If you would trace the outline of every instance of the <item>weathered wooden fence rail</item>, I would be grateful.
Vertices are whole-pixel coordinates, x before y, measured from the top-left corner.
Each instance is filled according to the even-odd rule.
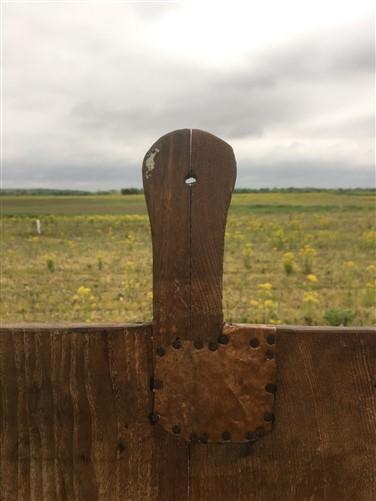
[[[353,500],[366,501],[376,499],[376,457],[375,450],[376,420],[376,346],[374,329],[295,327],[277,326],[279,341],[279,363],[275,412],[277,417],[273,432],[254,444],[208,444],[186,445],[151,425],[148,416],[152,408],[152,394],[149,385],[152,374],[152,325],[120,325],[27,325],[3,326],[0,330],[1,444],[0,495],[2,500],[164,500],[313,500]]]

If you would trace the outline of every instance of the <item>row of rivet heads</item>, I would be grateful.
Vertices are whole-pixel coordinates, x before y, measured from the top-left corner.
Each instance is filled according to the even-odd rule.
[[[223,334],[218,337],[217,343],[216,341],[212,341],[208,343],[208,349],[211,351],[216,351],[220,344],[227,345],[230,339],[228,335]],[[260,347],[260,342],[257,337],[253,337],[249,343],[252,348],[256,349]],[[193,342],[194,347],[198,350],[204,349],[204,342],[199,339]],[[178,338],[172,342],[171,346],[175,349],[179,349],[183,346],[181,340]],[[269,334],[266,338],[267,343],[270,345],[275,345],[275,334]],[[156,350],[156,354],[161,357],[165,355],[166,351],[164,347],[158,347]],[[274,358],[274,353],[269,350],[265,352],[265,358],[269,360]]]
[[[264,436],[265,432],[264,428],[261,426],[256,428],[255,432],[245,432],[244,437],[245,441],[251,442],[255,442],[260,437]],[[192,443],[208,443],[209,439],[209,434],[204,432],[201,436],[195,433],[190,434],[190,439]],[[151,424],[156,424],[159,420],[159,415],[155,413],[150,413],[149,417]],[[224,431],[221,437],[223,442],[231,440],[231,433],[228,431]],[[265,413],[264,418],[265,422],[274,422],[274,415],[271,413]],[[175,435],[179,435],[181,432],[181,426],[177,424],[170,429]]]
[[[245,440],[253,442],[264,435],[264,427],[258,427],[255,432],[245,432]],[[226,345],[229,341],[229,336],[223,334],[218,337],[218,342],[209,342],[208,345],[209,350],[216,351],[219,344]],[[194,433],[192,433],[190,438],[193,443],[207,443],[209,439],[209,435],[205,433],[200,436]],[[157,390],[163,387],[163,382],[153,378],[152,377],[150,386],[152,390]],[[276,392],[276,385],[273,383],[268,383],[265,387],[266,392],[273,394]],[[253,337],[249,343],[251,347],[255,349],[259,348],[260,343],[257,337]],[[159,420],[159,415],[156,413],[151,413],[149,416],[151,424],[156,424]],[[267,411],[264,415],[264,420],[267,422],[274,422],[274,415]],[[225,430],[222,434],[222,441],[231,441],[231,433]],[[204,348],[204,344],[200,339],[193,342],[195,348],[199,350]],[[275,344],[275,335],[269,334],[266,339],[268,344],[273,345]],[[182,346],[180,339],[176,339],[172,344],[173,349],[180,349]],[[181,434],[181,429],[180,425],[174,425],[172,428],[172,432],[177,435]],[[156,351],[157,355],[161,357],[165,355],[166,351],[163,347],[158,347]],[[265,357],[268,361],[274,358],[274,353],[269,350],[265,353]]]

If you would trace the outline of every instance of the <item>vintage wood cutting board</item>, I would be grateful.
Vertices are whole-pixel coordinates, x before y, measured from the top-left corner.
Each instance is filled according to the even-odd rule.
[[[273,327],[224,325],[222,307],[222,285],[224,242],[226,218],[236,177],[236,164],[233,150],[227,143],[208,133],[198,130],[182,129],[163,136],[148,150],[143,163],[143,183],[151,224],[153,248],[153,344],[155,353],[153,386],[154,394],[154,407],[151,420],[187,442],[239,442],[254,441],[271,429],[274,417],[272,412],[275,388],[276,361],[275,357],[276,331]]]

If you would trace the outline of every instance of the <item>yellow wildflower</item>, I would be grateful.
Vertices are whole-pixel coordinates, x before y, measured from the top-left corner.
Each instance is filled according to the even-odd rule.
[[[367,271],[371,273],[372,274],[376,274],[376,265],[372,264],[368,266],[367,267]]]
[[[268,283],[261,283],[263,284],[258,284],[258,288],[260,289],[269,291],[272,290],[272,284]]]
[[[294,254],[291,252],[287,252],[283,254],[284,261],[285,260],[287,260],[292,261],[294,258]]]
[[[374,248],[376,244],[376,230],[372,230],[364,233],[363,232],[362,239],[364,243],[367,247]]]
[[[91,293],[91,289],[87,287],[81,286],[77,289],[77,294],[80,296],[84,297],[89,295]]]
[[[307,304],[311,304],[311,305],[320,303],[319,302],[318,293],[313,291],[309,292],[304,292],[303,298],[303,302]]]
[[[318,281],[318,279],[316,275],[314,274],[308,274],[307,277],[306,277],[309,282],[313,283],[317,283]]]
[[[295,262],[294,261],[294,255],[292,252],[288,252],[283,254],[283,263],[284,269],[287,275],[293,274]]]
[[[268,299],[264,301],[264,307],[266,308],[270,308],[275,306],[275,304],[272,300]]]
[[[300,250],[300,254],[304,256],[313,256],[316,252],[314,248],[309,245],[304,245],[304,247]]]

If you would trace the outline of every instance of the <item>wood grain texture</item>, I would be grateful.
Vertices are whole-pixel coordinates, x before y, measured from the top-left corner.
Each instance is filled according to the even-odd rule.
[[[190,129],[184,129],[173,132],[162,137],[153,145],[145,156],[143,164],[143,181],[146,201],[148,209],[151,227],[153,251],[153,318],[154,334],[162,344],[167,344],[178,336],[183,338],[188,337],[190,309],[190,233],[188,216],[190,209],[190,189],[185,183],[185,179],[190,171]]]
[[[301,332],[285,326],[278,331],[278,359],[277,392],[275,407],[276,422],[273,432],[253,446],[227,445],[191,445],[190,489],[192,500],[199,501],[372,501],[376,500],[376,330],[357,332],[338,329],[305,329]]]
[[[376,501],[376,329],[278,327],[278,386],[275,407],[276,420],[273,432],[252,446],[232,444],[190,446],[189,458],[186,446],[159,428],[150,426],[147,417],[151,403],[149,384],[151,372],[151,325],[132,326],[118,325],[89,327],[72,325],[68,327],[57,326],[4,327],[0,329],[0,500],[100,500],[171,501],[175,500],[206,501]]]
[[[197,178],[197,182],[191,189],[190,231],[191,235],[191,312],[190,339],[216,340],[222,332],[223,319],[222,300],[222,290],[224,239],[227,215],[236,178],[236,160],[231,146],[222,140],[204,131],[192,129],[191,156],[192,171]]]
[[[151,147],[145,157],[143,165],[143,178],[145,194],[151,223],[153,244],[154,338],[164,346],[177,338],[184,339],[201,338],[205,340],[216,339],[222,330],[223,319],[222,306],[222,287],[224,236],[227,213],[236,177],[236,165],[232,149],[227,143],[208,133],[197,130],[183,129],[163,136]],[[196,183],[189,187],[184,180],[190,176],[196,177]]]
[[[145,324],[141,326],[94,328],[80,326],[43,329],[34,328],[0,328],[0,499],[5,501],[22,500],[42,501],[79,500],[114,500],[145,501],[161,499],[176,499],[187,490],[187,471],[175,471],[174,457],[164,446],[164,438],[160,439],[147,418],[153,405],[149,384],[152,368],[151,327]],[[160,448],[164,451],[165,467],[162,472],[156,459],[160,456]]]
[[[167,134],[156,141],[146,154],[143,163],[143,181],[146,201],[148,208],[151,227],[153,251],[153,366],[156,364],[155,349],[160,343],[167,344],[177,337],[188,337],[190,323],[190,236],[189,221],[186,216],[190,210],[190,191],[184,180],[190,173],[190,148],[191,136],[189,128]],[[182,501],[188,500],[188,449],[186,444],[178,441],[156,424],[155,431],[159,446],[155,451],[154,462],[158,477],[158,498],[166,501],[178,499]],[[178,493],[174,491],[175,478],[179,478],[182,488]]]

